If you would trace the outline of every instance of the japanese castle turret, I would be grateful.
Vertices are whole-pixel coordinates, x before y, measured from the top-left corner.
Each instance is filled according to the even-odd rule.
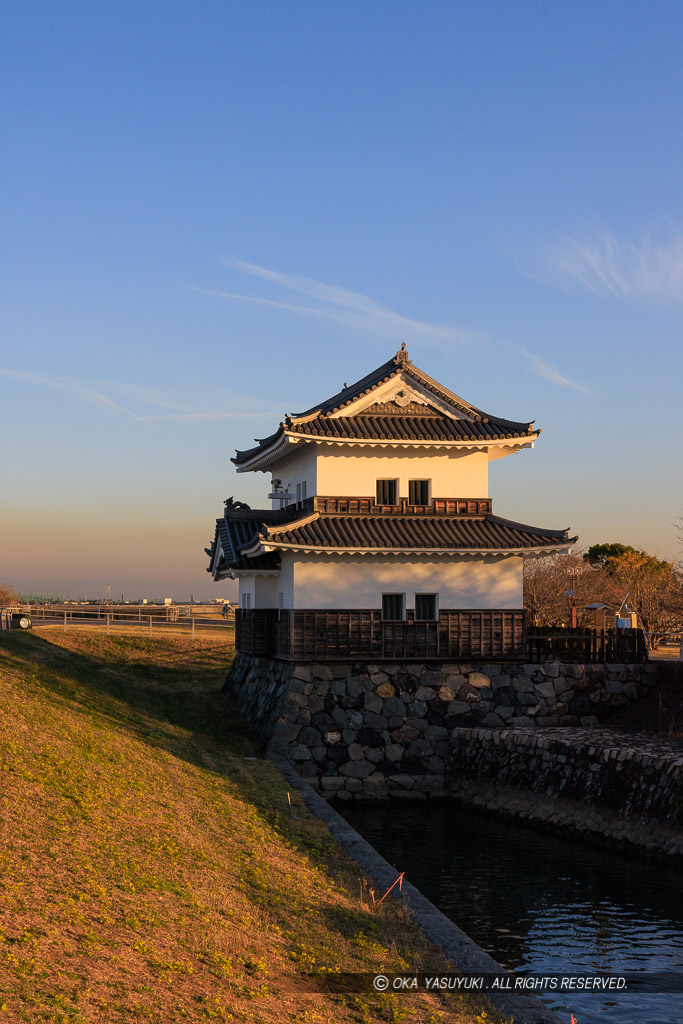
[[[294,661],[507,659],[523,656],[525,639],[522,585],[524,556],[566,551],[575,541],[565,529],[546,529],[513,522],[494,514],[488,488],[488,462],[533,446],[541,431],[528,422],[515,422],[481,412],[415,367],[404,349],[361,380],[302,413],[287,415],[276,431],[233,459],[238,471],[270,473],[270,509],[253,509],[229,498],[208,552],[214,580],[239,579],[236,648],[242,653]]]

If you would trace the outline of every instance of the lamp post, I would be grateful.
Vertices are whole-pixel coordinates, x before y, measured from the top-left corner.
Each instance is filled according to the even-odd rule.
[[[567,570],[568,581],[571,588],[565,591],[565,596],[571,598],[571,606],[570,610],[571,616],[571,628],[576,629],[577,627],[576,589],[579,576],[586,570],[581,566],[575,566]]]

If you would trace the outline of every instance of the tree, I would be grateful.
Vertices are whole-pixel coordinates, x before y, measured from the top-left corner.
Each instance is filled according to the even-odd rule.
[[[619,543],[604,543],[592,545],[583,556],[584,560],[595,566],[604,567],[609,563],[610,559],[618,558],[624,555],[628,552],[635,552],[635,548]]]
[[[10,585],[6,584],[0,583],[0,607],[4,607],[19,604],[19,596]]]
[[[602,599],[615,605],[616,610],[626,604],[638,614],[638,623],[645,632],[650,645],[652,634],[683,628],[683,587],[674,563],[661,560],[644,551],[617,543],[607,543],[592,546],[584,556],[587,562],[601,569],[603,592]]]
[[[676,573],[673,563],[660,560],[646,552],[631,549],[618,556],[607,559],[605,568],[607,581],[614,603],[628,602],[629,607],[637,612],[639,624],[647,635],[649,644],[651,635],[672,630],[680,630],[683,626],[683,587]]]
[[[585,628],[593,627],[592,613],[586,611],[586,605],[594,601],[603,599],[597,577],[601,576],[600,571],[589,566],[580,552],[566,554],[553,554],[524,560],[524,604],[530,626],[545,628],[570,626],[572,602],[576,608],[578,626]],[[574,591],[570,596],[567,591]]]
[[[673,563],[661,560],[643,551],[618,543],[606,543],[592,546],[587,552],[562,555],[555,554],[525,561],[524,574],[524,601],[530,625],[543,628],[564,627],[570,625],[572,599],[575,603],[578,627],[592,629],[594,624],[593,614],[585,609],[588,604],[605,603],[616,612],[625,605],[637,613],[639,626],[643,629],[650,645],[657,633],[683,629],[683,582]],[[567,595],[569,590],[574,590],[573,598]]]

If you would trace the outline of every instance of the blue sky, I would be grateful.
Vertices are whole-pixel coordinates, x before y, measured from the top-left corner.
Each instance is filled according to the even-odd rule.
[[[0,13],[5,56],[0,89],[3,117],[0,380],[5,442],[0,455],[2,502],[0,578],[26,589],[102,595],[106,583],[125,596],[215,596],[231,589],[209,582],[203,550],[226,495],[263,502],[267,477],[235,476],[228,456],[273,430],[285,412],[304,408],[387,359],[405,339],[414,363],[477,406],[512,419],[535,418],[544,430],[536,448],[492,465],[491,489],[497,513],[545,527],[573,527],[584,544],[617,539],[674,558],[680,546],[672,522],[683,510],[680,412],[682,391],[683,242],[681,45],[683,10],[679,2],[388,2],[10,3]]]

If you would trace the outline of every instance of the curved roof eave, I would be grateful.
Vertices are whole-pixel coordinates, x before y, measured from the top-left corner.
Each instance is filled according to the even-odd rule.
[[[273,434],[261,440],[253,448],[236,452],[236,457],[231,460],[238,467],[246,468],[247,464],[261,456],[272,457],[272,446],[282,439],[288,426],[300,424],[317,416],[325,417],[331,413],[335,413],[371,392],[394,376],[404,373],[415,380],[455,409],[465,413],[476,421],[496,425],[532,439],[538,436],[540,429],[533,430],[533,422],[512,421],[504,418],[489,415],[448,390],[412,364],[406,351],[400,350],[395,356],[350,386],[344,388],[328,399],[300,413],[289,415]]]
[[[484,555],[513,555],[532,556],[568,550],[579,537],[575,537],[555,544],[532,547],[490,548],[413,548],[409,549],[396,547],[380,548],[350,548],[314,546],[306,546],[300,543],[290,544],[266,541],[260,549],[266,551],[291,551],[305,553],[330,555],[337,554],[348,554],[375,555],[451,556],[455,555],[477,557]]]

